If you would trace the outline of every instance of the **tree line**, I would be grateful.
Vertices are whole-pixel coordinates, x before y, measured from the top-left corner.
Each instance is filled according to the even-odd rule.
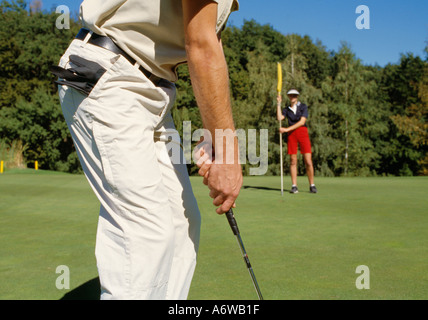
[[[276,110],[277,62],[281,63],[283,74],[283,108],[288,103],[284,92],[293,87],[301,92],[300,100],[309,106],[309,118],[307,123],[313,148],[313,160],[317,176],[428,175],[427,115],[428,111],[428,46],[424,59],[409,52],[401,55],[400,62],[383,67],[364,65],[354,54],[350,45],[344,41],[337,51],[329,50],[319,41],[314,42],[310,37],[295,34],[283,35],[269,25],[262,25],[251,19],[240,27],[230,26],[223,31],[222,38],[230,75],[231,97],[236,128],[245,129],[268,129],[268,175],[280,175],[280,154],[278,124]],[[9,158],[12,149],[22,156],[27,166],[31,167],[36,159],[41,168],[74,173],[82,171],[61,111],[56,86],[48,68],[56,63],[80,28],[79,21],[71,19],[69,29],[58,29],[55,25],[58,14],[29,7],[25,0],[4,1],[0,1],[0,156]],[[178,68],[177,101],[172,113],[178,132],[183,133],[183,121],[191,121],[192,129],[203,128],[192,89],[188,69],[184,64]],[[189,169],[191,175],[197,171],[193,164]],[[244,170],[248,174],[250,164],[244,164]],[[284,156],[286,167],[289,158]]]

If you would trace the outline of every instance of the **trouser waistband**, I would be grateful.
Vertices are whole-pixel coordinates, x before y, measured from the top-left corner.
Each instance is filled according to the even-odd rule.
[[[123,56],[133,65],[135,65],[136,61],[118,46],[114,42],[110,37],[104,36],[99,35],[93,32],[91,36],[87,42],[93,45],[98,46]],[[160,78],[156,76],[152,73],[141,66],[140,65],[139,69],[142,73],[156,85],[159,82]],[[88,29],[82,28],[77,35],[76,39],[80,40],[84,40],[90,32]]]

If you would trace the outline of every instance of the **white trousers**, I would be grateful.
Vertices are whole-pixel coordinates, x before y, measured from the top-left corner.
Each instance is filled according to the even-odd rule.
[[[200,213],[192,190],[183,156],[181,164],[172,162],[168,151],[180,144],[170,112],[175,98],[175,85],[164,79],[156,86],[136,67],[123,57],[105,49],[75,39],[62,57],[59,65],[64,68],[70,67],[69,56],[73,54],[98,63],[107,70],[88,97],[67,86],[59,86],[59,95],[64,116],[70,131],[84,172],[101,205],[97,232],[95,253],[101,285],[101,299],[186,299],[195,268],[200,229]]]

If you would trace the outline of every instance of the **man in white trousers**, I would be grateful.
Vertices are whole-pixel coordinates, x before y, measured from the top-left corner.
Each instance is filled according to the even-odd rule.
[[[189,180],[185,163],[174,163],[168,153],[172,144],[180,144],[179,138],[173,139],[175,130],[170,111],[175,99],[176,66],[188,62],[192,84],[204,126],[212,135],[215,157],[207,170],[202,174],[218,214],[226,213],[234,204],[242,185],[242,171],[238,161],[227,163],[220,161],[227,152],[233,152],[234,159],[238,159],[237,137],[233,137],[234,145],[215,146],[215,129],[235,131],[230,104],[228,72],[220,39],[220,34],[231,12],[238,9],[238,0],[84,0],[79,12],[84,27],[62,57],[54,72],[58,75],[59,93],[63,112],[85,174],[101,204],[95,250],[101,285],[101,299],[186,299],[194,272],[200,232],[200,213]]]

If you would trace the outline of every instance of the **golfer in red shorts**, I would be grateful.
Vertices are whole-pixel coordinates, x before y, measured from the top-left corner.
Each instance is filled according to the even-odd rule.
[[[287,118],[288,122],[288,127],[280,127],[280,133],[288,133],[288,153],[290,156],[290,171],[292,183],[292,187],[289,193],[298,193],[297,180],[297,155],[298,147],[300,147],[300,151],[303,156],[306,168],[306,170],[310,186],[310,193],[318,193],[314,183],[314,172],[312,160],[311,144],[310,141],[306,121],[308,117],[308,106],[298,101],[299,93],[297,90],[293,89],[287,92],[287,95],[292,105],[281,111],[278,106],[277,117],[279,121]],[[281,96],[278,96],[278,103],[281,104]]]

